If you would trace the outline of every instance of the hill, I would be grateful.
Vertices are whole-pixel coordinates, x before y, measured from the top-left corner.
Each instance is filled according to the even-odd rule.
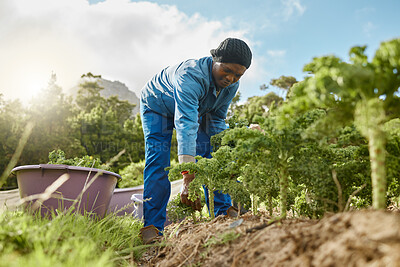
[[[139,99],[133,91],[129,90],[129,88],[123,83],[119,81],[112,81],[102,78],[96,78],[97,83],[102,87],[104,88],[104,89],[100,91],[101,96],[105,98],[108,98],[112,96],[117,96],[121,100],[126,100],[130,102],[131,104],[135,104],[136,105],[133,111],[134,115],[138,113],[139,111]],[[66,93],[76,96],[77,93],[79,89],[79,86],[76,86],[72,88]],[[79,84],[83,82],[83,78],[77,83]]]

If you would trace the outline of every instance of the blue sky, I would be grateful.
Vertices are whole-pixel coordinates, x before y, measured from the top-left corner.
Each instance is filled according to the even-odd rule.
[[[260,77],[251,83],[252,88],[242,88],[242,94],[244,98],[255,94],[261,94],[265,92],[257,91],[258,85],[269,82],[271,78],[275,78],[281,75],[291,75],[300,80],[305,76],[302,70],[304,64],[310,62],[313,57],[329,54],[335,54],[346,61],[350,47],[357,45],[368,45],[367,53],[372,57],[380,42],[400,36],[400,1],[396,0],[386,1],[356,0],[338,0],[334,1],[320,0],[302,0],[286,1],[274,0],[224,1],[198,0],[192,1],[182,0],[168,1],[160,0],[151,2],[162,4],[171,4],[176,5],[178,9],[190,16],[197,13],[211,20],[229,20],[233,29],[247,29],[246,35],[253,43],[254,57],[263,57],[263,66],[267,72],[265,76]]]
[[[209,50],[216,47],[225,37],[242,38],[248,42],[253,52],[253,64],[241,80],[242,101],[251,96],[266,94],[258,87],[281,75],[291,75],[300,80],[304,77],[303,66],[317,56],[333,54],[346,60],[350,47],[357,45],[368,45],[367,53],[372,56],[382,41],[400,37],[400,0],[373,1],[369,0],[250,0],[246,1],[204,0],[142,1],[116,0],[97,1],[75,0],[1,0],[0,5],[0,93],[10,98],[27,98],[39,93],[46,84],[52,72],[57,74],[59,84],[66,90],[75,85],[81,74],[89,72],[100,74],[107,79],[121,81],[137,94],[148,79],[163,67],[177,63],[181,60],[209,55]]]

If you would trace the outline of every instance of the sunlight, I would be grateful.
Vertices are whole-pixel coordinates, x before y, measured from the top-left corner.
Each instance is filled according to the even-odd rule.
[[[74,58],[68,53],[60,53],[60,51],[68,51],[62,43],[61,45],[56,41],[52,41],[50,37],[42,36],[35,41],[31,43],[29,47],[25,47],[19,44],[15,44],[9,52],[4,58],[4,62],[8,62],[11,64],[0,64],[0,72],[7,78],[0,81],[0,90],[4,90],[7,94],[7,97],[20,99],[24,104],[28,104],[32,97],[39,95],[41,90],[47,87],[49,81],[52,73],[58,71],[62,72],[64,76],[69,74],[68,70],[71,66],[67,63],[69,59]],[[51,48],[44,49],[45,45],[51,45]]]
[[[13,81],[17,88],[21,88],[18,93],[18,98],[24,103],[29,102],[33,97],[37,97],[42,89],[46,88],[46,87],[52,73],[39,64],[32,63],[30,64],[23,64],[22,68],[18,74],[18,77],[14,77]]]
[[[46,80],[44,80],[40,77],[39,76],[35,76],[35,74],[31,74],[33,75],[28,75],[28,77],[24,78],[23,82],[22,83],[22,87],[26,89],[23,90],[27,93],[25,95],[30,98],[32,97],[36,97],[39,93],[45,86],[46,84]]]

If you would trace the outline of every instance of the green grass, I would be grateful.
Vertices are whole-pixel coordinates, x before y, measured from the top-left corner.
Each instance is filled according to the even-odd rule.
[[[138,235],[139,229],[143,226],[141,222],[130,216],[121,216],[109,215],[100,220],[93,219],[90,215],[82,215],[74,213],[59,214],[52,219],[44,218],[21,211],[6,211],[0,214],[0,266],[76,266],[130,266],[134,264],[133,260],[139,258],[144,248]]]

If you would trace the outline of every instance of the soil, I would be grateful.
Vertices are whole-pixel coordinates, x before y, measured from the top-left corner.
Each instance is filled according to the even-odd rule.
[[[265,215],[255,216],[247,213],[238,218],[233,219],[226,216],[220,216],[211,221],[193,224],[190,220],[186,220],[179,224],[172,224],[166,228],[163,243],[148,250],[137,264],[141,266],[241,266],[346,266],[383,266],[387,267],[400,266],[400,213],[396,211],[383,211],[364,210],[330,215],[320,220],[301,219],[295,218],[271,222],[271,218]]]

